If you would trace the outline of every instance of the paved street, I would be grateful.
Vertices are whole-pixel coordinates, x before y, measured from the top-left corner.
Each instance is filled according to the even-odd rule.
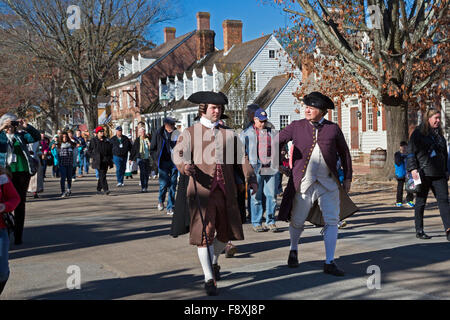
[[[157,181],[151,180],[148,194],[139,193],[138,175],[131,181],[125,179],[126,187],[118,189],[112,172],[107,176],[112,194],[108,196],[96,195],[94,174],[77,180],[73,185],[73,196],[68,199],[59,199],[59,179],[48,178],[41,199],[28,199],[23,246],[11,246],[10,255],[11,276],[1,299],[287,299],[450,299],[450,243],[446,241],[435,198],[431,195],[426,211],[425,230],[434,239],[421,241],[415,238],[413,210],[408,208],[394,208],[395,187],[393,182],[365,184],[355,182],[351,194],[361,211],[348,220],[348,226],[340,231],[336,254],[337,262],[347,273],[346,277],[338,278],[323,274],[324,247],[319,228],[307,225],[299,249],[300,266],[296,269],[289,269],[286,263],[289,250],[289,235],[287,223],[278,223],[282,233],[254,233],[249,223],[244,225],[245,241],[237,242],[238,252],[235,257],[226,259],[223,255],[219,261],[223,280],[218,282],[219,297],[206,297],[203,287],[203,276],[195,247],[188,245],[188,234],[174,239],[169,235],[171,218],[156,209],[158,190]],[[78,266],[81,273],[81,289],[68,290],[66,285],[69,266]],[[372,265],[380,266],[381,273],[381,289],[368,289],[367,282],[370,275],[366,269]]]

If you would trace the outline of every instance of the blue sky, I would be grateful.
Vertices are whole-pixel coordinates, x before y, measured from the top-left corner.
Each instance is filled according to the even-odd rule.
[[[223,49],[223,35],[222,22],[227,19],[232,20],[241,20],[243,23],[243,41],[245,42],[272,33],[276,30],[289,24],[289,20],[279,6],[274,5],[273,0],[223,0],[219,1],[215,0],[177,0],[178,4],[177,9],[179,18],[156,26],[152,30],[150,39],[158,45],[163,44],[163,28],[171,26],[176,28],[176,37],[196,29],[197,25],[196,20],[196,13],[200,11],[211,13],[211,29],[216,31],[215,44],[218,49]]]

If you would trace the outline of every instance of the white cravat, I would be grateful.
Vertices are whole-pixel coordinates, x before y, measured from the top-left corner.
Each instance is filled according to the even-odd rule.
[[[202,116],[200,120],[200,123],[206,127],[210,129],[212,129],[214,128],[218,125],[218,121],[214,122],[211,121],[205,117]]]

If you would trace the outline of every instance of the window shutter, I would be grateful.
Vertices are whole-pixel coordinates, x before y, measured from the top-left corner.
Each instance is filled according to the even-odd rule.
[[[338,120],[338,124],[342,131],[342,102],[339,100],[337,104]]]
[[[366,99],[364,98],[361,99],[362,109],[362,131],[365,132],[367,131],[367,114]]]
[[[377,99],[374,97],[371,98],[371,99],[373,114],[373,131],[378,131],[378,106]]]

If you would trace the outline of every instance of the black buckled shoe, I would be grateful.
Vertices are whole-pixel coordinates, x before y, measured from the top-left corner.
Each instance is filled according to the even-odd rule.
[[[217,287],[213,279],[209,279],[205,284],[205,289],[208,296],[216,296],[218,294]]]
[[[295,268],[299,266],[298,258],[297,253],[297,251],[293,250],[291,250],[289,254],[288,261],[288,267],[291,268]]]
[[[344,276],[345,274],[346,273],[342,270],[341,270],[333,261],[329,264],[324,263],[324,273],[329,274],[336,276]]]
[[[221,277],[220,276],[220,266],[217,264],[213,264],[213,268],[214,276],[216,281],[219,281]]]
[[[417,232],[416,234],[416,238],[421,239],[431,239],[432,237],[427,235],[424,231],[420,231],[422,232]]]

